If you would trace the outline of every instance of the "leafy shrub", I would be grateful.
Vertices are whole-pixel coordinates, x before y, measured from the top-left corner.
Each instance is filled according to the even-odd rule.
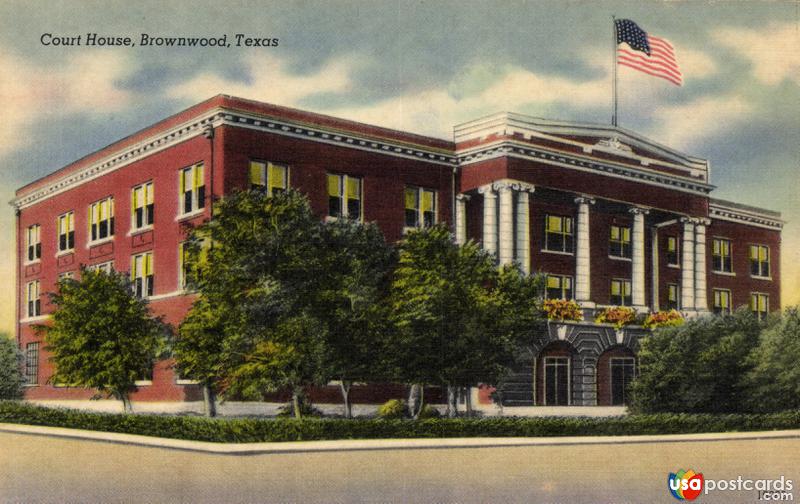
[[[682,325],[685,321],[681,313],[673,309],[668,311],[661,311],[651,314],[644,320],[643,327],[650,329],[654,329],[660,327],[673,327]]]
[[[323,412],[314,406],[309,399],[304,396],[300,396],[300,412],[303,417],[320,417],[324,416]],[[279,408],[277,416],[281,418],[287,418],[294,417],[293,403],[290,401]]]
[[[440,418],[441,414],[438,409],[428,404],[425,404],[420,412],[418,416],[419,419],[423,419]]]
[[[0,399],[17,399],[23,397],[23,387],[25,379],[22,373],[22,367],[23,357],[14,340],[4,333],[0,333]]]
[[[349,439],[490,437],[521,437],[611,435],[677,434],[709,432],[784,430],[800,428],[800,411],[789,411],[771,414],[654,414],[619,417],[542,417],[530,418],[508,417],[472,418],[439,418],[414,421],[397,419],[336,419],[332,418],[284,419],[227,419],[187,416],[102,414],[60,409],[51,409],[10,401],[0,401],[0,422],[63,427],[200,441],[238,443]]]
[[[406,405],[404,401],[397,399],[391,399],[380,406],[377,412],[378,417],[382,419],[398,419],[403,418],[406,412]]]
[[[608,323],[613,324],[616,329],[620,329],[624,326],[634,323],[636,319],[636,312],[632,308],[624,307],[609,307],[599,312],[595,317],[595,323]]]
[[[548,320],[567,321],[583,321],[583,314],[578,303],[573,300],[548,299],[543,302],[543,310]]]

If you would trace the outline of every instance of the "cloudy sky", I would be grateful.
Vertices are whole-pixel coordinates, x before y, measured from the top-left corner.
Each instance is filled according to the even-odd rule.
[[[800,304],[800,175],[800,2],[511,1],[337,1],[207,2],[206,6],[177,1],[141,2],[5,2],[0,7],[0,98],[5,107],[0,127],[0,200],[10,201],[14,189],[164,117],[218,93],[232,94],[450,139],[454,124],[504,109],[546,118],[609,123],[611,112],[612,15],[633,20],[650,33],[672,41],[686,81],[682,87],[620,67],[620,125],[681,150],[711,160],[715,196],[781,211],[788,222],[783,234],[784,304]],[[138,42],[142,32],[154,36],[227,36],[230,41],[236,33],[279,39],[279,47],[232,47],[228,49],[55,47],[40,44],[42,33],[66,36],[129,36]],[[10,285],[13,278],[13,210],[8,207],[0,213],[0,272]],[[4,288],[0,296],[0,330],[13,331],[13,290]]]

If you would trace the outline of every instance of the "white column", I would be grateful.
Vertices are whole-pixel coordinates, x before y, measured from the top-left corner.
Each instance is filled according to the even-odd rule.
[[[658,312],[660,309],[659,292],[659,241],[658,228],[653,226],[651,233],[651,254],[652,274],[652,287],[651,294],[652,298],[651,307],[654,312]]]
[[[681,284],[681,310],[687,312],[694,311],[695,301],[694,297],[695,293],[694,288],[694,219],[684,218],[680,220],[683,222],[682,252],[681,271],[682,269]]]
[[[518,193],[516,209],[516,220],[517,224],[516,245],[517,261],[520,265],[522,270],[525,274],[529,274],[531,269],[530,262],[530,235],[529,202],[529,191],[523,190]]]
[[[486,251],[495,254],[497,253],[496,212],[496,195],[493,191],[491,185],[480,187],[479,191],[483,196],[483,246]]]
[[[706,279],[706,229],[707,221],[703,219],[699,219],[695,226],[694,263],[694,304],[697,311],[704,312],[708,311]]]
[[[514,229],[513,192],[510,185],[501,183],[494,186],[498,190],[499,196],[499,242],[498,246],[499,250],[498,256],[500,265],[511,264],[514,260]]]
[[[633,215],[633,223],[631,236],[632,244],[632,306],[638,310],[646,310],[645,283],[645,242],[644,221],[645,215],[649,212],[645,209],[636,207],[629,210]]]
[[[590,274],[590,243],[589,206],[595,202],[594,199],[586,197],[579,197],[574,200],[578,206],[576,229],[576,264],[575,287],[575,299],[584,306],[591,301],[590,283],[591,281]]]
[[[468,195],[460,194],[456,196],[456,243],[461,244],[466,243],[467,239],[466,207],[466,203],[470,198]]]

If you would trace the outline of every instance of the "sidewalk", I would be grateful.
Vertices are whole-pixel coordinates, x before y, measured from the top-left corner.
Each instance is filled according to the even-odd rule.
[[[244,455],[346,451],[470,448],[537,446],[616,445],[629,444],[751,440],[768,439],[800,439],[800,430],[672,435],[551,437],[541,438],[460,438],[353,440],[245,443],[216,443],[160,438],[146,436],[50,427],[0,423],[0,432],[81,440],[226,455]]]

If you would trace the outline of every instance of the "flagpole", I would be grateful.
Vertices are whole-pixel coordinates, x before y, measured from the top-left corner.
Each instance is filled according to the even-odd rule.
[[[612,99],[613,106],[612,125],[616,127],[617,125],[617,53],[618,37],[617,33],[616,18],[612,14],[613,38],[612,52],[613,56],[613,101]]]

